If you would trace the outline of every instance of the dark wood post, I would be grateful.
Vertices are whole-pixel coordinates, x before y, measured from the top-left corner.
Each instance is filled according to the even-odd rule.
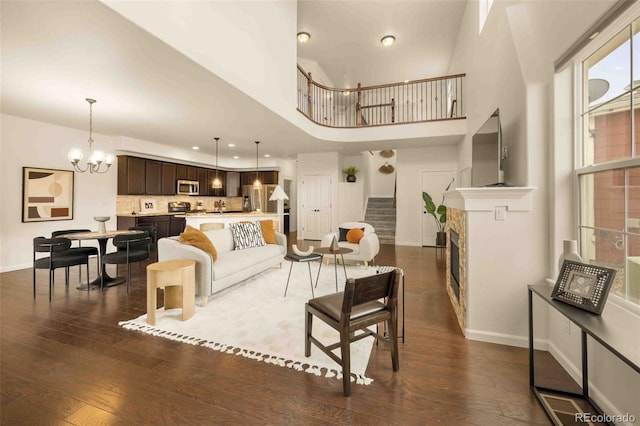
[[[391,100],[391,122],[394,123],[395,123],[395,100],[393,97]]]
[[[308,76],[307,86],[308,100],[308,114],[309,118],[313,118],[313,110],[312,93],[312,89],[313,87],[312,82],[313,82],[311,73],[309,71]]]
[[[361,103],[361,83],[358,83],[357,88],[357,92],[356,113],[356,126],[361,126],[362,124]]]

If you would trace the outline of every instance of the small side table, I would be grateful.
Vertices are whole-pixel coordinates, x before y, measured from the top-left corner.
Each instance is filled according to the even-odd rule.
[[[336,288],[336,292],[338,291],[337,270],[337,255],[341,256],[343,268],[345,275],[345,280],[347,277],[346,269],[343,255],[354,252],[349,248],[341,247],[334,250],[329,247],[322,247],[314,249],[314,253],[321,255],[320,268],[319,266],[316,282],[316,288],[317,286],[321,268],[325,255],[334,255],[334,267]]]
[[[322,258],[320,255],[313,253],[306,256],[301,256],[297,254],[293,253],[288,253],[283,259],[291,261],[291,264],[284,295],[285,298],[287,293],[291,273],[294,262],[306,262],[308,266],[309,272],[310,282],[312,297],[315,297],[314,292],[313,283],[310,265],[310,261],[321,260]]]
[[[164,288],[164,309],[182,308],[182,322],[192,317],[195,312],[195,261],[191,260],[172,260],[153,263],[147,266],[147,322],[151,325],[156,325],[157,293],[157,288]]]

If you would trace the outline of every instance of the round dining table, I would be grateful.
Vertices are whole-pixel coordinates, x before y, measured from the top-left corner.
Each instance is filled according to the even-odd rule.
[[[142,233],[145,231],[135,230],[108,230],[105,232],[100,232],[96,231],[75,233],[59,235],[58,237],[67,238],[71,240],[90,240],[97,239],[99,246],[99,268],[98,277],[92,281],[80,284],[76,289],[87,291],[101,288],[103,277],[104,279],[104,287],[111,287],[125,283],[126,277],[112,277],[107,274],[106,270],[102,266],[102,257],[106,252],[107,243],[109,239],[119,235],[129,235]]]

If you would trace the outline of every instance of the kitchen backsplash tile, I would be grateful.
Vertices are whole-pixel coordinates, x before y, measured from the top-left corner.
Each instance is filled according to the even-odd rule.
[[[216,210],[214,203],[220,200],[224,201],[226,206],[225,211],[242,211],[242,197],[235,197],[181,196],[177,195],[169,196],[152,196],[147,195],[141,196],[118,195],[116,199],[116,215],[122,215],[140,212],[140,199],[153,199],[156,203],[158,213],[168,213],[168,203],[174,201],[187,202],[191,203],[191,208],[196,210],[198,201],[202,201],[202,206],[204,210],[212,211]]]

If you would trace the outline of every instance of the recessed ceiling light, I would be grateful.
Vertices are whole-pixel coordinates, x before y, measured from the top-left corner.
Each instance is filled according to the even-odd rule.
[[[310,34],[306,32],[299,32],[297,35],[297,39],[299,42],[299,43],[303,44],[307,43],[310,39]]]
[[[194,150],[198,150],[201,148],[198,146],[193,146],[192,149]]]
[[[231,143],[230,144],[229,142],[228,147],[235,147],[235,144]]]
[[[395,43],[395,37],[392,35],[385,35],[381,40],[381,44],[382,42],[383,46],[388,47]]]
[[[408,83],[410,81],[408,80],[404,80],[404,83]]]
[[[235,159],[239,159],[240,157],[236,155],[231,158]]]
[[[270,154],[264,154],[264,157],[270,157]]]

